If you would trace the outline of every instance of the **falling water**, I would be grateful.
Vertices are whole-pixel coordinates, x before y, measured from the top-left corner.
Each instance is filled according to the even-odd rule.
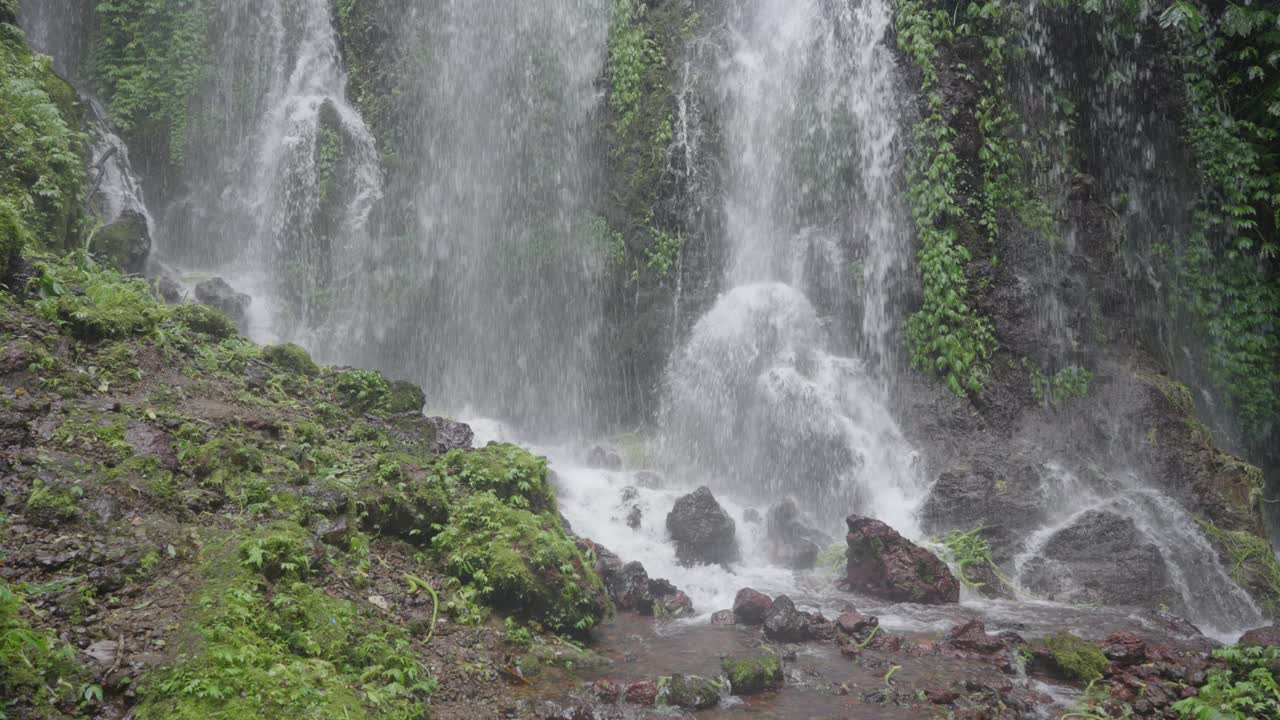
[[[90,170],[91,205],[98,222],[108,225],[127,213],[135,214],[144,220],[149,236],[154,242],[156,238],[155,222],[148,208],[143,191],[142,182],[131,166],[128,146],[115,132],[108,121],[105,111],[97,100],[89,99],[89,109],[88,124],[93,142]]]
[[[198,123],[188,131],[187,190],[169,206],[160,224],[167,239],[164,259],[182,267],[222,273],[255,298],[252,333],[260,339],[303,340],[321,359],[338,359],[331,341],[335,321],[337,300],[349,291],[369,249],[368,217],[381,192],[381,172],[373,140],[360,115],[345,98],[345,79],[327,0],[225,0],[213,21],[215,44],[210,72],[196,99]]]
[[[759,500],[791,494],[828,524],[853,511],[876,515],[909,532],[914,528],[912,510],[924,488],[910,448],[885,405],[884,382],[893,359],[894,277],[906,264],[909,242],[895,192],[899,172],[898,131],[901,111],[892,56],[884,41],[891,14],[882,0],[847,3],[772,0],[740,4],[729,20],[728,45],[719,74],[726,126],[728,265],[725,284],[731,288],[699,322],[670,365],[664,416],[666,444],[675,458],[696,468],[691,475],[708,478],[745,498]],[[861,357],[840,357],[845,350],[860,352]]]

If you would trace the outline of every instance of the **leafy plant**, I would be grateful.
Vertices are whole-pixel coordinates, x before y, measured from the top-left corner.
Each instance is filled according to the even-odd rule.
[[[1196,696],[1179,701],[1172,706],[1183,720],[1247,720],[1280,717],[1280,687],[1277,683],[1276,668],[1280,666],[1280,647],[1230,646],[1214,651],[1214,656],[1225,663],[1227,667],[1211,669],[1208,673],[1207,680]]]

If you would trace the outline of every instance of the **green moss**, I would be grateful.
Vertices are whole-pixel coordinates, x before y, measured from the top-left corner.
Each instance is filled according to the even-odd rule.
[[[717,704],[720,698],[720,685],[715,681],[696,675],[673,674],[662,686],[659,698],[667,704],[688,709],[703,709],[711,707]]]
[[[4,580],[0,578],[0,718],[12,711],[18,717],[36,720],[52,720],[68,717],[58,707],[73,707],[83,692],[89,677],[85,669],[76,663],[74,649],[59,642],[53,632],[34,627],[23,616],[25,604],[23,598]]]
[[[85,340],[99,340],[150,334],[164,316],[163,308],[154,299],[147,284],[143,280],[127,278],[112,270],[79,266],[70,261],[37,263],[38,275],[30,281],[37,296],[36,311],[47,319],[65,324],[78,337]]]
[[[1273,617],[1280,616],[1280,565],[1270,544],[1265,538],[1246,531],[1230,531],[1219,528],[1210,522],[1202,520],[1198,523],[1232,566],[1232,578],[1242,587]]]
[[[390,393],[390,385],[380,372],[368,370],[341,370],[334,373],[333,386],[340,405],[351,412],[358,414],[384,409]]]
[[[250,559],[259,545],[273,546],[278,535],[293,537],[300,531],[282,527],[244,539],[228,538],[200,574],[210,580],[192,608],[192,634],[172,666],[142,679],[137,717],[141,720],[192,720],[216,717],[248,720],[275,717],[408,720],[427,717],[426,701],[436,685],[417,659],[407,634],[350,602],[333,597],[318,588],[299,581],[293,573],[282,574],[270,588],[264,588]],[[286,557],[297,553],[292,541],[281,544]]]
[[[459,587],[471,593],[481,601],[539,622],[556,632],[585,634],[605,616],[608,606],[601,581],[574,543],[565,534],[556,516],[550,513],[536,514],[507,505],[491,492],[483,492],[469,497],[454,508],[449,524],[432,541],[433,552]]]
[[[400,413],[421,413],[426,402],[425,394],[420,387],[413,383],[401,380],[390,383],[388,395],[384,404],[386,411],[393,414]]]
[[[221,312],[211,307],[201,304],[190,303],[178,305],[169,309],[169,317],[195,332],[207,335],[215,339],[226,339],[236,337],[239,333],[234,323]]]
[[[78,504],[83,495],[83,490],[79,485],[62,483],[48,484],[36,479],[26,501],[26,512],[32,519],[45,523],[65,522],[77,518],[80,512]]]
[[[287,372],[312,377],[319,375],[319,368],[304,348],[292,343],[262,347],[261,354],[263,360]]]
[[[91,234],[89,249],[95,259],[118,271],[129,273],[140,273],[145,270],[146,260],[150,251],[150,240],[144,218],[136,213],[131,213]]]
[[[311,569],[307,536],[304,530],[295,523],[286,521],[276,523],[254,533],[239,544],[238,556],[242,564],[269,579],[289,578],[298,579],[305,578]]]
[[[747,695],[781,687],[783,683],[782,665],[780,659],[772,654],[746,657],[727,657],[722,660],[722,671],[731,683],[731,692],[736,695]]]
[[[1108,665],[1106,657],[1095,645],[1072,634],[1064,631],[1047,636],[1043,641],[1049,651],[1058,670],[1067,678],[1084,682],[1089,682],[1101,677]]]
[[[548,468],[546,458],[532,454],[520,447],[504,443],[491,443],[485,447],[475,450],[453,450],[441,457],[438,470],[475,491],[490,491],[514,507],[528,509],[536,513],[556,510],[556,503],[554,493],[548,481]]]

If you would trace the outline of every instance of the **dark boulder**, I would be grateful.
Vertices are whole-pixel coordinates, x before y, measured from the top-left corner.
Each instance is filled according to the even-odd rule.
[[[978,464],[951,468],[939,475],[920,511],[920,520],[923,530],[931,535],[940,536],[951,530],[967,530],[977,527],[983,527],[983,536],[990,544],[994,560],[1001,564],[1011,559],[1025,537],[1044,522],[1041,475],[1034,466],[1006,467]]]
[[[1259,628],[1252,629],[1244,633],[1237,643],[1241,646],[1256,646],[1267,647],[1280,646],[1280,626],[1276,625],[1272,625]]]
[[[589,467],[614,471],[622,470],[623,462],[620,455],[616,450],[598,445],[591,448],[587,457],[587,464]]]
[[[744,588],[739,590],[735,597],[733,608],[734,616],[739,624],[750,625],[762,624],[766,615],[772,609],[774,602],[770,596],[750,588]]]
[[[805,524],[794,501],[789,498],[780,502],[769,509],[766,516],[767,551],[770,560],[777,564],[794,569],[809,569],[815,566],[818,554],[821,550],[831,544],[831,538]]]
[[[958,602],[960,585],[945,563],[928,551],[903,538],[898,532],[879,520],[852,515],[846,519],[849,530],[846,540],[848,546],[845,582],[850,590],[893,601],[932,604]]]
[[[666,580],[650,578],[643,565],[636,561],[624,563],[617,555],[600,545],[589,544],[596,557],[594,568],[603,581],[607,593],[617,609],[644,615],[668,617],[684,617],[693,613],[692,604],[688,596]]]
[[[1044,546],[1039,556],[1027,562],[1022,571],[1022,582],[1028,589],[1049,599],[1068,603],[1152,607],[1164,605],[1180,608],[1181,598],[1172,585],[1166,564],[1158,548],[1139,531],[1133,520],[1107,511],[1092,510],[1083,513],[1071,524],[1054,534]]]
[[[694,675],[673,674],[669,679],[664,688],[664,697],[666,705],[694,710],[699,710],[712,707],[719,702],[720,696],[718,684],[711,680],[700,676]]]
[[[739,554],[735,533],[735,523],[722,508],[707,487],[703,486],[693,492],[678,499],[666,519],[667,529],[675,543],[677,556],[681,563],[688,565],[699,563],[712,564],[722,564],[737,561]]]
[[[166,303],[173,304],[178,304],[183,302],[185,298],[185,291],[180,283],[171,276],[166,274],[155,281],[155,290]]]
[[[1146,642],[1133,633],[1126,631],[1118,631],[1109,635],[1102,647],[1103,654],[1113,663],[1118,666],[1126,666],[1139,665],[1147,661],[1147,649]]]
[[[91,251],[103,263],[127,274],[142,274],[146,269],[147,260],[151,252],[152,242],[145,217],[133,210],[125,210],[118,219],[100,229],[92,236]]]
[[[838,616],[834,623],[836,630],[842,634],[859,641],[864,641],[878,626],[878,618],[874,616],[866,616],[854,610],[849,610]]]
[[[727,609],[717,611],[712,614],[709,622],[713,625],[736,625],[736,618],[733,611]]]
[[[793,602],[786,595],[779,595],[773,602],[771,609],[766,613],[763,625],[764,633],[767,638],[776,642],[789,643],[799,643],[810,639],[809,630],[810,618],[808,614],[795,609]]]
[[[642,511],[639,505],[633,505],[628,511],[626,519],[626,523],[629,528],[636,530],[641,527],[642,519]]]
[[[248,307],[251,303],[251,296],[234,290],[222,277],[215,277],[203,281],[197,284],[194,291],[197,301],[220,311],[237,324],[241,324],[246,320]]]
[[[437,454],[442,454],[453,449],[471,449],[474,435],[470,425],[441,417],[430,417],[425,420],[434,432],[432,451]]]
[[[625,702],[636,705],[647,706],[651,706],[656,703],[658,692],[657,684],[651,680],[645,680],[630,684],[626,688],[623,695]]]

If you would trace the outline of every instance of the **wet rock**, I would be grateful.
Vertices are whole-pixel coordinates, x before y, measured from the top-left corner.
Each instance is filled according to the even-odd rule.
[[[105,264],[115,268],[127,274],[140,274],[145,271],[148,258],[151,252],[152,242],[145,217],[135,210],[125,210],[117,220],[101,228],[93,234],[90,248],[93,255]]]
[[[217,309],[239,325],[246,320],[247,311],[252,299],[249,295],[236,291],[221,276],[199,282],[194,289],[196,299],[201,303]]]
[[[123,587],[127,578],[124,570],[117,565],[99,565],[88,572],[88,579],[99,597],[105,597]]]
[[[328,545],[338,547],[345,547],[350,537],[350,528],[346,517],[338,517],[333,520],[322,518],[322,522],[318,524],[316,535],[321,542]]]
[[[992,464],[979,463],[950,468],[939,475],[920,510],[920,520],[923,529],[932,535],[941,535],[951,530],[983,527],[983,536],[990,544],[994,558],[998,564],[1009,560],[1026,535],[1041,524],[1044,518],[1040,492],[1041,482],[1037,469],[1029,465],[1011,468]]]
[[[634,476],[637,486],[648,489],[660,489],[664,484],[664,480],[660,474],[650,471],[644,470],[636,472]]]
[[[131,422],[126,426],[125,440],[136,455],[155,458],[159,461],[162,468],[171,470],[176,468],[178,464],[178,459],[169,441],[169,434],[163,430],[147,423],[137,422]]]
[[[722,508],[707,487],[703,486],[693,492],[678,499],[666,519],[667,529],[675,543],[677,556],[681,563],[688,565],[699,563],[722,564],[736,561],[739,555],[735,534],[735,523]]]
[[[636,530],[641,527],[642,517],[642,509],[637,505],[633,505],[628,512],[626,520],[626,523],[629,528]]]
[[[438,454],[442,454],[453,449],[471,449],[474,436],[473,431],[469,425],[442,417],[430,417],[425,420],[433,431],[432,451]]]
[[[185,291],[180,283],[171,276],[166,274],[161,276],[155,283],[155,288],[160,297],[167,303],[172,304],[181,304],[185,299]]]
[[[838,632],[860,641],[865,639],[878,625],[878,618],[874,616],[866,616],[854,610],[843,612],[835,621],[835,627]]]
[[[691,599],[680,590],[672,593],[655,594],[653,613],[655,617],[678,618],[688,617],[694,615],[694,609]],[[671,585],[664,580],[653,582],[662,582]]]
[[[644,706],[651,706],[656,703],[658,691],[656,682],[649,680],[645,680],[628,685],[624,693],[624,698],[627,703]]]
[[[952,628],[946,634],[943,641],[946,647],[966,654],[991,655],[1003,652],[1007,646],[1005,640],[998,636],[988,634],[985,629],[985,625],[982,620],[975,618]]]
[[[850,590],[869,594],[886,600],[933,604],[958,602],[960,585],[946,565],[933,554],[902,537],[898,532],[879,520],[851,515],[846,520],[849,530],[846,540],[848,546],[845,582]]]
[[[84,653],[95,662],[106,667],[112,665],[115,661],[119,652],[119,642],[114,640],[102,640],[92,644],[84,650]]]
[[[814,614],[810,613],[805,613],[806,617],[806,634],[810,639],[823,641],[835,638],[835,627],[833,623],[825,618],[821,613]]]
[[[623,466],[623,462],[619,453],[614,449],[599,445],[592,447],[588,453],[587,458],[587,466],[594,468],[615,471],[621,470]]]
[[[796,610],[792,601],[786,595],[781,595],[774,599],[771,609],[765,615],[763,625],[764,633],[767,638],[776,642],[791,643],[799,643],[810,639],[809,626],[810,618],[808,614]]]
[[[720,698],[720,690],[717,683],[709,679],[694,675],[673,674],[665,686],[664,693],[666,704],[678,707],[695,710],[705,709],[716,705]]]
[[[1180,607],[1181,597],[1172,586],[1167,567],[1158,547],[1148,541],[1132,520],[1111,512],[1094,510],[1083,513],[1067,527],[1057,532],[1045,545],[1039,557],[1033,558],[1025,565],[1022,577],[1026,588],[1051,600],[1078,604],[1121,605],[1156,607],[1165,604]]]
[[[620,698],[622,694],[622,687],[617,683],[607,679],[599,679],[592,684],[592,693],[599,701],[607,703],[616,703]]]
[[[1241,646],[1259,646],[1263,647],[1280,646],[1280,625],[1273,625],[1252,629],[1244,633],[1237,643]]]
[[[87,508],[101,523],[108,523],[115,519],[119,516],[119,503],[113,495],[102,493],[92,495],[86,502]]]
[[[814,567],[819,552],[831,543],[831,538],[805,524],[794,501],[788,498],[770,508],[766,517],[767,552],[771,562],[794,569],[809,569]]]
[[[735,597],[733,609],[734,616],[739,624],[750,625],[762,624],[768,612],[772,609],[774,602],[772,598],[751,588],[744,588],[739,590]]]
[[[736,625],[736,618],[733,611],[727,609],[717,611],[712,614],[710,621],[712,625]]]
[[[616,555],[602,546],[592,545],[597,558],[595,568],[605,585],[607,593],[617,609],[644,615],[667,617],[683,617],[693,613],[693,607],[689,597],[665,579],[651,579],[641,562],[635,561],[624,564]]]
[[[1104,655],[1117,666],[1127,666],[1143,664],[1147,659],[1147,647],[1145,642],[1132,632],[1118,631],[1110,635],[1106,640],[1102,648]]]
[[[761,655],[759,656],[747,656],[727,657],[722,660],[722,673],[730,680],[730,692],[734,695],[750,695],[782,687],[784,680],[781,660],[775,655]]]

